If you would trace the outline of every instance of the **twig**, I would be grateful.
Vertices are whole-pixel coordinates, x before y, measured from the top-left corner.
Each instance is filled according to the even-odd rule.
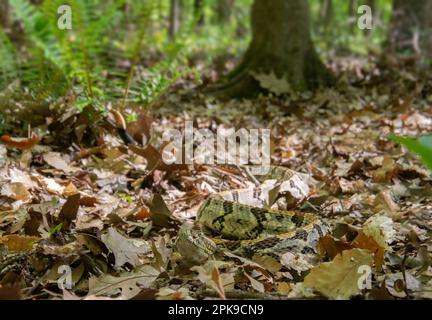
[[[258,187],[260,186],[260,183],[253,174],[252,174],[247,166],[242,166],[236,165],[236,166],[240,171],[245,173],[248,178]]]

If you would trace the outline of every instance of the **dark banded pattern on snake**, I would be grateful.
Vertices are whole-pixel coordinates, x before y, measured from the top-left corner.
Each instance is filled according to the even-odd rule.
[[[275,210],[239,203],[245,196],[254,199],[262,199],[264,190],[258,188],[234,190],[213,195],[206,199],[199,209],[197,216],[197,224],[205,229],[201,235],[214,243],[214,247],[206,245],[206,249],[211,248],[231,251],[236,254],[247,257],[264,254],[271,255],[278,255],[288,252],[310,253],[314,251],[318,239],[328,232],[328,228],[315,214],[296,211]],[[299,180],[289,180],[293,175],[292,171],[284,169],[283,179],[291,184]],[[180,241],[186,241],[187,232],[180,235]],[[195,230],[196,234],[200,232]],[[299,186],[295,187],[300,190]]]

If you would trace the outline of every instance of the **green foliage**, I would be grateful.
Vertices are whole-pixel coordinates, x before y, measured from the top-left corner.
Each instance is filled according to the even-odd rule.
[[[119,0],[110,2],[103,7],[94,0],[71,0],[67,1],[53,0],[46,0],[38,9],[25,0],[10,0],[11,4],[17,16],[23,24],[29,44],[30,54],[24,67],[25,75],[22,79],[31,89],[39,99],[48,95],[58,97],[64,94],[67,87],[77,85],[76,92],[89,102],[94,100],[99,92],[98,85],[102,77],[103,68],[100,63],[102,54],[104,54],[108,40],[105,34],[108,30],[118,8],[125,1]],[[57,10],[60,5],[69,5],[72,10],[72,30],[62,30],[58,28],[57,23],[59,17]],[[61,82],[64,86],[58,86]]]
[[[432,171],[432,135],[422,136],[415,139],[406,137],[392,135],[390,139],[405,146],[408,150],[420,156],[423,163]]]
[[[392,2],[387,0],[375,0],[375,6],[372,10],[375,26],[374,30],[361,30],[357,25],[358,19],[362,16],[357,11],[360,6],[371,4],[364,0],[356,1],[352,12],[350,14],[349,1],[343,0],[332,0],[333,3],[329,21],[325,20],[322,15],[322,6],[325,1],[310,1],[313,21],[314,39],[318,47],[328,51],[337,50],[344,52],[348,51],[363,54],[367,54],[370,47],[380,47],[385,40],[388,32],[387,28],[392,12]]]
[[[6,34],[0,28],[0,90],[4,89],[8,85],[18,77],[17,69],[15,64],[17,60],[15,59],[16,55],[15,49]]]
[[[127,102],[141,102],[145,105],[150,103],[171,86],[171,84],[186,73],[196,71],[188,59],[196,53],[205,51],[206,63],[210,64],[213,57],[222,54],[230,53],[238,55],[248,42],[249,10],[252,0],[236,0],[231,22],[222,26],[217,18],[216,3],[205,0],[202,12],[205,16],[205,26],[197,27],[197,16],[194,11],[193,2],[185,2],[182,18],[181,28],[175,40],[169,39],[167,24],[169,17],[170,1],[94,0],[44,0],[40,5],[34,5],[28,0],[9,0],[13,15],[12,20],[18,20],[23,27],[24,33],[21,40],[12,42],[3,30],[0,30],[0,91],[14,82],[17,96],[22,92],[29,92],[33,100],[51,102],[63,96],[70,90],[74,93],[76,106],[81,109],[91,104],[97,107],[103,107],[109,102],[125,106]],[[61,30],[57,25],[59,17],[58,8],[63,5],[70,6],[72,13],[72,30]],[[241,30],[241,36],[235,35]],[[232,41],[234,36],[239,41]],[[156,57],[156,61],[148,62]]]
[[[15,14],[22,22],[25,31],[29,39],[36,47],[41,49],[47,59],[61,68],[63,65],[58,44],[53,36],[53,34],[47,19],[29,2],[25,0],[10,0],[10,4],[14,9]]]
[[[61,231],[62,227],[62,223],[60,223],[50,230],[50,238],[54,237],[57,233]]]
[[[170,87],[173,82],[187,72],[196,71],[194,67],[197,59],[201,62],[200,71],[213,62],[215,57],[222,55],[241,56],[250,41],[250,10],[253,0],[236,0],[231,11],[231,21],[223,22],[219,19],[216,1],[203,1],[204,25],[198,25],[198,16],[195,11],[193,1],[183,1],[181,28],[174,40],[168,36],[168,26],[171,0],[152,1],[118,0],[45,0],[39,5],[34,5],[28,0],[9,0],[13,14],[12,20],[20,21],[24,30],[24,38],[14,42],[0,29],[0,91],[14,82],[36,99],[50,102],[62,97],[69,91],[73,92],[77,106],[82,109],[91,104],[101,108],[109,102],[123,107],[130,101],[148,104]],[[387,31],[384,27],[391,14],[391,1],[377,0],[374,14],[379,22],[376,30],[372,32],[359,30],[356,25],[358,17],[356,7],[351,17],[348,11],[348,2],[344,0],[333,0],[333,12],[327,25],[323,23],[320,14],[322,1],[310,1],[314,36],[318,49],[332,54],[335,49],[344,52],[348,50],[363,53],[371,46],[382,43]],[[57,25],[59,17],[58,9],[63,4],[72,8],[72,30],[60,30]],[[367,1],[357,1],[357,7]]]
[[[172,71],[171,67],[176,57],[171,58],[154,68],[159,73],[147,72],[155,78],[147,79],[136,75],[136,66],[140,64],[148,36],[150,24],[154,18],[155,5],[148,2],[139,1],[117,0],[100,1],[96,0],[46,0],[39,6],[34,6],[27,0],[11,0],[10,4],[24,28],[26,55],[19,55],[4,33],[0,32],[0,55],[1,63],[0,84],[3,89],[14,79],[19,79],[22,87],[29,89],[35,100],[46,100],[55,99],[64,95],[68,90],[72,90],[77,98],[77,106],[82,109],[87,105],[104,106],[107,102],[124,101],[142,101],[147,102],[170,84],[171,79],[162,73]],[[72,11],[72,30],[61,30],[57,25],[59,17],[57,10],[62,5],[69,5]],[[131,11],[125,14],[124,9],[127,2]],[[139,87],[138,94],[130,89]],[[169,66],[165,70],[160,66]],[[19,66],[14,62],[19,59]],[[178,78],[175,73],[173,79]]]

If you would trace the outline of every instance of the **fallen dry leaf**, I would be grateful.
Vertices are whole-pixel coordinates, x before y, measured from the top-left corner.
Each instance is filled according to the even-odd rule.
[[[31,199],[31,195],[24,184],[18,182],[14,183],[4,184],[1,190],[1,195],[8,197],[15,200],[20,200],[24,202],[26,202],[30,200]]]
[[[383,263],[384,263],[384,256],[385,248],[384,248],[377,243],[373,238],[365,234],[364,232],[360,231],[357,236],[352,243],[353,248],[357,248],[366,249],[373,253],[374,253],[374,261],[377,271],[381,271]]]
[[[353,246],[349,243],[343,241],[337,240],[335,240],[332,236],[328,235],[324,235],[326,236],[320,238],[317,245],[317,249],[318,253],[322,256],[327,256],[332,259],[345,250],[349,250],[353,248]]]
[[[386,190],[381,192],[376,196],[375,201],[375,208],[374,208],[377,213],[379,212],[383,212],[387,213],[391,215],[396,215],[397,213],[400,209],[393,199],[392,195],[390,190]]]
[[[126,237],[121,234],[113,228],[109,228],[106,234],[102,234],[101,239],[110,251],[114,254],[115,260],[115,267],[118,268],[122,267],[124,264],[128,263],[135,267],[139,265],[140,261],[139,257],[144,255],[151,251],[150,245],[144,240],[138,239],[134,239]]]
[[[8,248],[9,251],[16,252],[23,252],[32,250],[34,246],[37,241],[41,240],[41,238],[39,237],[30,236],[12,235],[7,235],[5,236],[1,236],[0,239],[0,244],[5,244]]]
[[[336,256],[333,261],[320,264],[319,266],[313,268],[304,280],[304,287],[312,289],[331,299],[348,299],[355,295],[359,294],[361,290],[358,283],[361,276],[358,269],[363,266],[367,266],[371,267],[373,259],[372,254],[369,250],[359,249],[352,249],[350,250],[344,251]]]
[[[72,196],[80,192],[78,190],[75,186],[71,181],[64,189],[63,191],[63,195],[67,197]]]
[[[78,169],[70,165],[66,159],[66,157],[62,156],[62,154],[55,152],[49,152],[45,154],[44,153],[43,157],[46,163],[52,167],[58,170],[60,170],[66,173],[72,173],[78,171]]]
[[[150,266],[147,265],[136,268],[133,272],[127,272],[121,273],[117,278],[108,274],[103,275],[97,278],[93,277],[89,278],[89,289],[88,298],[93,299],[93,297],[103,296],[110,297],[117,297],[120,299],[130,299],[137,295],[141,290],[150,286],[159,275],[159,271]]]
[[[394,228],[394,224],[392,219],[386,216],[382,215],[375,215],[367,219],[363,225],[363,232],[372,238],[376,241],[378,245],[387,250],[388,245],[394,238],[396,232]]]
[[[63,206],[59,214],[59,219],[62,224],[63,224],[62,229],[66,231],[69,227],[71,222],[75,220],[76,219],[80,204],[80,194],[79,193],[73,195],[69,197]]]

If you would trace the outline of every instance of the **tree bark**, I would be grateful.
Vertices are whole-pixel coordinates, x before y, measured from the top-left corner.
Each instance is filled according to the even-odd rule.
[[[388,41],[389,49],[392,53],[409,53],[417,55],[423,59],[432,57],[432,0],[395,0],[394,2],[393,13]]]
[[[171,0],[170,5],[169,27],[169,36],[171,40],[175,39],[176,35],[180,29],[181,25],[182,15],[183,4],[183,0]]]
[[[316,52],[311,38],[310,29],[309,7],[306,0],[255,0],[252,9],[252,41],[239,66],[229,75],[227,83],[216,88],[220,97],[245,98],[254,97],[263,90],[252,74],[269,74],[273,72],[279,79],[284,77],[288,82],[293,90],[298,91],[312,90],[317,88],[321,85],[328,85],[333,83],[333,78],[320,60]]]

